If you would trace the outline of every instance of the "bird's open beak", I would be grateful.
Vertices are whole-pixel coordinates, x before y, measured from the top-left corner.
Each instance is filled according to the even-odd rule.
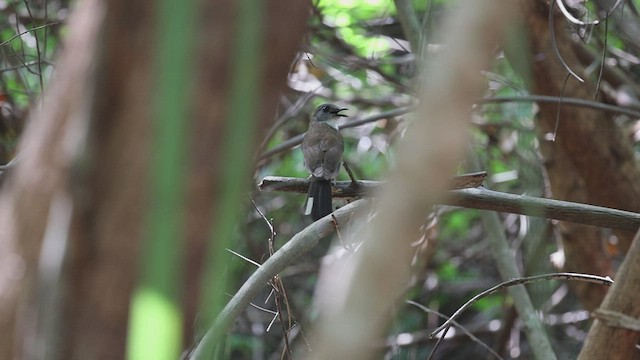
[[[341,114],[339,113],[342,111],[349,110],[346,108],[342,108],[337,111],[336,111],[335,115],[337,116],[346,117],[349,115]]]

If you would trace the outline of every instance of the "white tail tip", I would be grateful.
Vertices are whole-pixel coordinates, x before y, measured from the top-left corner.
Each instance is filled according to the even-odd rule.
[[[305,210],[304,215],[310,215],[312,211],[314,200],[314,198],[313,197],[309,197],[307,200],[306,206]]]

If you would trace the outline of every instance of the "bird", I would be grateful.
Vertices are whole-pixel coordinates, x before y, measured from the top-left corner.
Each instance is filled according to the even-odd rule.
[[[302,147],[305,168],[311,174],[307,197],[304,208],[304,214],[310,216],[315,221],[331,213],[332,209],[332,180],[339,174],[344,150],[344,142],[343,137],[337,127],[336,120],[347,115],[339,113],[348,109],[331,104],[323,104],[318,106],[310,118],[308,129],[303,138]]]

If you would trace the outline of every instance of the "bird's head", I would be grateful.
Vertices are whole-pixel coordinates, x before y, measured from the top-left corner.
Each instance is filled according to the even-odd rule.
[[[345,108],[341,108],[335,105],[331,104],[323,104],[318,106],[313,115],[312,121],[323,122],[334,120],[340,117],[345,117],[348,115],[340,114],[341,111],[348,110]]]

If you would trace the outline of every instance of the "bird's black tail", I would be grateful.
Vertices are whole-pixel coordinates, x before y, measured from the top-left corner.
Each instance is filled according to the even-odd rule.
[[[332,197],[331,180],[312,178],[309,187],[307,199],[305,206],[305,215],[311,215],[312,219],[315,221],[331,213],[332,211]]]

